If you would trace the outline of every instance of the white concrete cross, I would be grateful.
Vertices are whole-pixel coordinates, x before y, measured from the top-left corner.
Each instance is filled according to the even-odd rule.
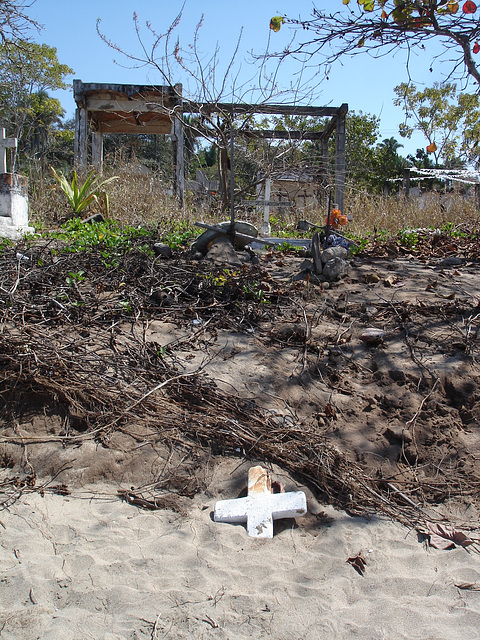
[[[260,234],[265,237],[271,235],[271,226],[269,221],[270,213],[270,207],[271,183],[271,179],[266,177],[265,182],[265,191],[264,218],[261,227]]]
[[[4,128],[0,128],[0,174],[7,173],[6,150],[8,148],[17,148],[17,138],[6,138],[6,133]]]
[[[279,518],[292,518],[306,514],[307,510],[306,496],[303,491],[283,493],[272,493],[270,476],[268,471],[259,466],[250,468],[248,475],[248,493],[247,497],[228,500],[221,500],[216,503],[214,509],[214,521],[219,522],[247,522],[247,532],[250,537],[273,538],[273,520]]]

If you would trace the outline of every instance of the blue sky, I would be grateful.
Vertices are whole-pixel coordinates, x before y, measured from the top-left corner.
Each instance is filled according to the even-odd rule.
[[[140,52],[131,17],[136,12],[142,25],[148,20],[157,32],[164,32],[177,15],[184,2],[177,0],[81,0],[80,4],[69,0],[36,0],[29,14],[43,25],[44,29],[35,39],[57,48],[59,61],[70,66],[75,72],[68,80],[78,78],[85,82],[140,84],[162,84],[162,80],[154,69],[147,67],[132,69],[132,64],[107,46],[96,33],[96,20],[100,17],[102,31],[123,49],[134,54]],[[309,17],[313,2],[305,0],[239,0],[233,2],[226,0],[186,0],[181,22],[176,32],[185,48],[192,42],[195,28],[203,13],[205,18],[199,33],[199,48],[207,55],[212,53],[217,43],[220,50],[220,66],[230,60],[241,29],[243,30],[238,59],[241,63],[240,78],[251,78],[254,71],[250,63],[249,51],[263,52],[270,36],[271,48],[283,49],[292,36],[292,31],[284,26],[276,35],[268,29],[271,16],[286,14],[292,17]],[[351,111],[375,114],[381,118],[380,139],[394,136],[403,146],[399,153],[406,155],[427,144],[420,135],[407,141],[398,135],[398,126],[403,118],[401,108],[393,106],[394,87],[407,79],[404,54],[400,51],[397,55],[374,60],[367,55],[346,58],[331,69],[328,81],[322,82],[310,104],[338,106],[347,102]],[[428,51],[412,60],[411,71],[417,86],[432,86],[433,82],[442,80],[438,66],[429,72],[431,57]],[[286,87],[298,75],[299,65],[289,60],[278,76],[279,83]],[[75,108],[72,91],[56,93],[68,117],[73,117]],[[342,10],[341,0],[319,0],[316,7],[326,10]],[[309,69],[311,87],[318,83],[319,76],[315,77],[313,69]],[[148,33],[144,25],[141,33]],[[185,84],[187,79],[179,77]]]

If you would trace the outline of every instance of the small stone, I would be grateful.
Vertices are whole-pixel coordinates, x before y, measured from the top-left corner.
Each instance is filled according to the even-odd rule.
[[[153,249],[154,247],[154,252],[155,256],[165,258],[171,258],[172,256],[172,251],[171,247],[167,244],[163,243],[155,243]]]
[[[386,335],[386,331],[376,328],[366,328],[360,336],[360,339],[367,344],[377,344],[381,342]]]
[[[383,282],[384,286],[390,288],[394,286],[394,285],[398,283],[398,279],[396,276],[392,275],[386,277]]]
[[[309,231],[311,226],[311,225],[308,221],[304,220],[299,220],[297,224],[297,230],[302,231]]]
[[[440,266],[458,266],[462,265],[465,261],[461,258],[456,256],[451,256],[444,259],[440,262]]]
[[[300,265],[300,270],[309,270],[313,272],[314,266],[312,261],[307,259],[305,259]]]
[[[401,443],[400,444],[408,443],[412,443],[412,437],[411,433],[404,428],[400,426],[392,426],[387,427],[383,435],[391,444]]]
[[[324,264],[323,269],[323,274],[326,279],[331,282],[336,280],[348,272],[348,262],[344,260],[339,257],[335,257]]]
[[[348,254],[347,249],[341,246],[333,246],[335,247],[330,247],[324,250],[321,257],[323,265],[325,264],[330,260],[334,258],[340,258],[345,260]]]
[[[242,261],[238,257],[236,252],[232,245],[231,241],[227,236],[222,236],[216,238],[212,243],[209,248],[206,258],[218,264],[224,264],[236,267],[242,265]]]
[[[159,306],[169,306],[175,302],[175,296],[169,291],[164,290],[160,289],[156,289],[158,290],[153,291],[150,297],[151,302]]]

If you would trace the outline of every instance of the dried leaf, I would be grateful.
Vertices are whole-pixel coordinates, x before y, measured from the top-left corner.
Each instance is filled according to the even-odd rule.
[[[364,576],[365,569],[367,564],[365,558],[361,552],[354,556],[350,557],[345,561],[352,565],[355,570],[362,576]]]
[[[385,278],[383,284],[387,287],[393,287],[398,282],[398,278],[395,276],[390,275]]]
[[[335,419],[336,417],[336,413],[335,409],[331,403],[327,403],[325,407],[325,416],[328,418]]]
[[[474,544],[474,541],[469,538],[463,533],[453,528],[444,526],[437,523],[427,523],[427,529],[430,537],[429,542],[430,546],[438,549],[445,550],[453,548],[457,545],[464,547]]]
[[[476,4],[471,0],[467,0],[464,4],[462,9],[464,14],[472,14],[476,12],[477,8]]]
[[[281,16],[275,16],[271,18],[270,25],[270,29],[275,32],[278,32],[281,28],[281,27],[284,22],[284,18]]]
[[[454,583],[456,587],[463,590],[480,591],[480,584],[476,583],[473,583],[462,582],[458,583]]]

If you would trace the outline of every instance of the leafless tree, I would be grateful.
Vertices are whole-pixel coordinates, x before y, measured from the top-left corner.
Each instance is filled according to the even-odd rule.
[[[32,29],[40,30],[41,26],[28,15],[28,9],[32,7],[36,0],[19,0],[15,1],[7,0],[0,0],[0,44],[4,46],[9,45],[14,46],[16,41],[21,41],[26,39],[26,34]]]
[[[228,189],[227,178],[232,147],[233,133],[237,136],[253,126],[259,106],[273,102],[280,103],[288,100],[290,105],[312,99],[318,84],[301,74],[284,90],[280,88],[278,80],[282,60],[273,60],[265,56],[261,62],[240,60],[241,30],[228,57],[221,54],[218,44],[205,54],[200,45],[200,37],[204,19],[203,15],[194,30],[192,41],[184,47],[178,35],[178,28],[182,19],[183,8],[166,31],[158,32],[150,22],[141,23],[137,13],[133,17],[138,52],[127,51],[101,31],[101,21],[97,21],[97,31],[102,40],[121,56],[121,60],[131,68],[149,67],[156,70],[162,83],[171,88],[173,93],[181,91],[177,96],[181,102],[183,111],[192,115],[185,124],[191,135],[200,136],[217,147],[219,154],[219,176],[224,208],[228,201]]]

